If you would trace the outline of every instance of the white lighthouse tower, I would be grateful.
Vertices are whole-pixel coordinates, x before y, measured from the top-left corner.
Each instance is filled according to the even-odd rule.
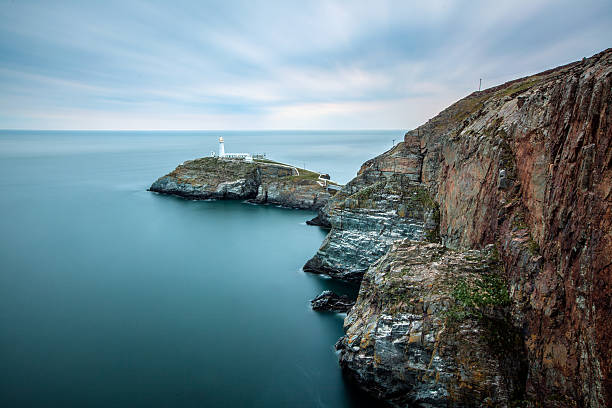
[[[219,137],[219,150],[218,157],[228,160],[243,160],[247,162],[253,162],[253,156],[249,153],[226,153],[224,146],[224,141],[223,137]],[[215,153],[211,151],[211,156],[215,157]]]
[[[224,143],[223,137],[220,137],[219,140],[219,157],[223,157],[225,156]]]

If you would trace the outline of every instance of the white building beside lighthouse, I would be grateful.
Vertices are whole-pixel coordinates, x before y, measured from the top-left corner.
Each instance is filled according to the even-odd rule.
[[[224,159],[234,159],[243,160],[246,162],[252,162],[253,158],[251,154],[247,153],[225,153],[224,142],[224,141],[223,137],[219,137],[219,150],[218,157]]]

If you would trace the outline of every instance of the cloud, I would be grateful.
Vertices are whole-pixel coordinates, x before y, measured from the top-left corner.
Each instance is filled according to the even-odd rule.
[[[418,125],[460,97],[476,89],[480,77],[486,87],[582,58],[607,47],[612,34],[612,5],[607,1],[591,0],[578,3],[561,0],[470,2],[432,0],[427,2],[391,1],[320,1],[304,2],[190,1],[86,2],[0,1],[0,110],[0,128],[172,129],[407,128]]]

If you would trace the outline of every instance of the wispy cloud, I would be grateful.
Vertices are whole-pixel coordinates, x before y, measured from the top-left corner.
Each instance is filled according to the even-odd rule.
[[[461,2],[457,0],[403,1],[315,1],[309,2],[189,1],[165,2],[157,1],[57,2],[0,0],[0,128],[162,129],[313,128],[409,128],[418,125],[460,97],[476,89],[480,77],[487,87],[590,55],[609,46],[612,35],[612,4],[606,0],[567,1],[533,0]]]

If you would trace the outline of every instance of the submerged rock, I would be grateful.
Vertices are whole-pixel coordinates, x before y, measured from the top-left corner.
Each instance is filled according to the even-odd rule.
[[[269,203],[294,208],[317,210],[324,206],[333,194],[317,180],[319,174],[303,170],[297,176],[294,169],[288,166],[272,162],[247,162],[236,160],[229,160],[210,157],[187,161],[179,166],[169,174],[160,178],[152,184],[149,190],[166,194],[171,194],[194,199],[247,199],[257,203]]]
[[[344,295],[338,295],[331,291],[326,290],[319,295],[311,301],[312,310],[321,311],[339,312],[341,313],[348,312],[352,307],[354,305],[355,301]]]

